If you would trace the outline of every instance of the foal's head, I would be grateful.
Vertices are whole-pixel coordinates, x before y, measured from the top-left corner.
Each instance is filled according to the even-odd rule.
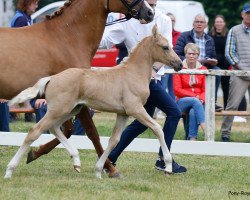
[[[176,53],[174,51],[170,45],[167,39],[162,36],[162,35],[158,33],[157,28],[157,26],[155,25],[152,30],[153,37],[152,35],[151,39],[152,37],[152,42],[153,44],[151,48],[153,59],[155,61],[160,62],[171,67],[176,71],[178,71],[182,69],[182,63],[180,59]]]

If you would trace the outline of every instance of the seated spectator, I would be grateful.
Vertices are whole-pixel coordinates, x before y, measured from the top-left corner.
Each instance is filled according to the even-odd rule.
[[[114,45],[116,46],[116,47],[119,51],[118,55],[116,59],[117,66],[119,64],[120,64],[123,59],[123,58],[128,56],[128,52],[124,42],[123,42],[119,44]]]
[[[47,111],[47,103],[45,99],[32,99],[30,102],[31,106],[35,109],[36,117],[36,123],[40,121],[46,113]],[[76,117],[73,122],[73,128],[74,130],[72,134],[75,135],[85,135],[85,130],[82,126],[80,120]],[[94,111],[90,109],[91,118],[94,114]],[[45,132],[45,133],[49,134],[49,131]]]
[[[188,140],[197,140],[198,132],[198,128],[200,124],[201,127],[204,133],[205,131],[205,115],[204,111],[205,97],[205,75],[175,74],[173,80],[174,78],[174,92],[176,96],[177,103],[182,113],[186,113],[189,117],[189,121]],[[206,67],[201,65],[198,61],[198,59],[200,52],[199,48],[196,44],[192,43],[188,43],[184,49],[186,59],[184,59],[183,64],[183,69],[200,69],[202,70],[207,69]]]
[[[193,43],[197,44],[200,49],[200,54],[198,60],[201,64],[205,66],[209,69],[213,69],[216,70],[220,69],[217,65],[218,62],[216,58],[216,54],[214,41],[212,37],[205,33],[205,29],[207,26],[206,16],[199,14],[197,16],[196,14],[193,24],[193,29],[189,31],[183,32],[178,38],[177,43],[176,41],[175,51],[179,57],[183,60],[185,57],[184,48],[187,43]],[[216,76],[215,93],[215,102],[217,101],[217,92],[219,87],[220,81],[220,76]],[[223,108],[215,103],[215,106],[216,111],[221,111]]]
[[[9,132],[10,131],[9,126],[9,122],[10,118],[9,113],[9,107],[7,103],[7,100],[3,99],[0,99],[0,131],[7,132]]]

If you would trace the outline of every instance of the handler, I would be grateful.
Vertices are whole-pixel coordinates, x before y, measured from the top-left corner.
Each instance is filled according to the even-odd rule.
[[[168,39],[169,43],[172,44],[172,28],[171,19],[167,16],[160,12],[161,11],[156,10],[154,19],[151,23],[147,24],[142,24],[145,22],[132,19],[125,22],[110,26],[105,29],[104,34],[99,47],[102,48],[111,48],[114,44],[118,44],[124,42],[129,52],[144,38],[150,35],[154,25],[157,24],[159,32]],[[155,63],[152,67],[153,72],[152,75],[152,79],[149,86],[150,90],[150,95],[144,107],[149,115],[152,117],[154,113],[156,107],[163,111],[167,116],[164,125],[163,129],[165,141],[167,146],[170,150],[172,142],[179,120],[181,116],[181,112],[176,103],[170,96],[162,86],[161,77],[160,75],[163,75],[164,70],[161,63]],[[123,131],[120,141],[110,154],[109,158],[114,165],[115,163],[122,152],[136,137],[144,132],[148,128],[139,122],[140,121],[135,120]],[[163,155],[161,149],[159,151],[159,157],[155,164],[155,168],[163,171],[165,168],[165,163],[163,159]],[[178,164],[173,160],[172,169],[174,173],[182,173],[187,171],[186,168]],[[157,0],[146,0],[152,8],[155,8]]]

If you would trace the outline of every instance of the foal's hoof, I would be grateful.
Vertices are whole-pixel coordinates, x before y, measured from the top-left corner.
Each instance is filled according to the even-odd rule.
[[[74,165],[74,168],[79,174],[81,170],[80,169],[81,167],[77,165]]]
[[[122,179],[123,178],[122,174],[118,171],[114,173],[110,173],[109,175],[109,178]]]
[[[36,151],[34,150],[30,150],[30,151],[27,156],[26,164],[28,164],[33,161],[37,159],[38,157],[36,155]]]
[[[163,173],[167,176],[169,176],[173,174],[173,172],[164,171],[166,172]]]

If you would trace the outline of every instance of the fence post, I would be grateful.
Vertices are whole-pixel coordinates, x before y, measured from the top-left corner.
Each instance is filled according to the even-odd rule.
[[[215,76],[207,75],[206,76],[206,93],[205,112],[205,123],[206,127],[205,134],[205,140],[208,141],[215,141]]]

